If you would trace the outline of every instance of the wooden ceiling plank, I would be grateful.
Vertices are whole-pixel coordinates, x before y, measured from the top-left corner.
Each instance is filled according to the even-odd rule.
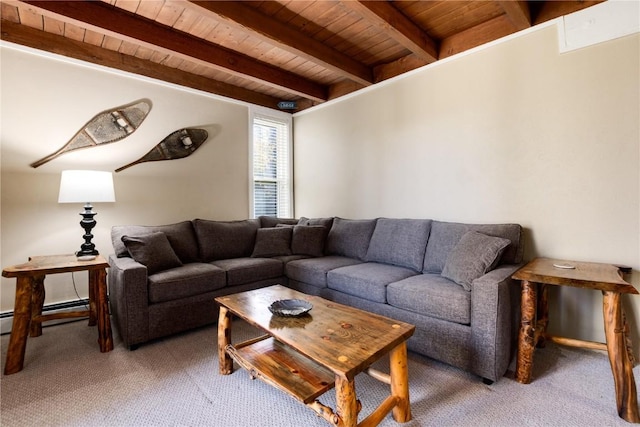
[[[514,26],[514,28],[518,31],[531,27],[531,15],[527,1],[502,0],[498,2]]]
[[[223,20],[229,24],[252,30],[258,38],[282,49],[311,61],[318,63],[359,83],[369,85],[374,81],[371,69],[323,43],[301,33],[293,27],[282,23],[241,2],[232,2],[222,1],[218,2],[189,0],[191,3]]]
[[[70,23],[65,23],[64,36],[71,39],[79,41],[84,41],[85,35],[85,29],[74,24]]]
[[[357,12],[385,33],[419,57],[426,61],[431,62],[437,61],[438,55],[437,43],[420,28],[399,11],[388,1],[367,1],[359,0],[357,1],[345,1],[344,4]]]
[[[65,27],[64,23],[56,19],[49,17],[43,17],[44,23],[44,31],[59,35],[64,35],[64,27]]]
[[[167,27],[99,2],[68,2],[24,1],[28,4],[41,10],[45,13],[51,13],[65,17],[95,30],[102,32],[152,48],[183,56],[187,59],[194,60],[244,78],[261,82],[298,95],[320,101],[327,100],[327,88],[314,82],[232,50],[221,47]]]
[[[128,11],[132,13],[136,13],[141,3],[145,3],[138,0],[116,0],[113,4],[117,7]],[[159,2],[154,2],[157,3]]]
[[[157,17],[163,5],[163,1],[141,1],[135,12],[139,15],[152,20],[156,20]]]
[[[94,31],[89,30],[85,30],[84,42],[87,43],[97,46],[102,46],[105,37],[104,35]]]
[[[102,47],[110,50],[117,51],[119,50],[121,45],[122,45],[122,40],[113,37],[108,35],[105,35],[102,45]]]
[[[7,20],[2,20],[1,33],[2,40],[42,50],[88,62],[164,81],[214,94],[223,96],[254,104],[272,108],[277,108],[278,99],[239,87],[225,84],[202,77],[187,73],[152,62],[77,41],[14,23]]]
[[[19,23],[20,21],[19,13],[18,8],[16,4],[10,4],[6,2],[0,2],[0,13],[3,20],[7,20],[13,22]]]
[[[174,2],[169,1],[164,3],[158,14],[154,20],[159,23],[171,27],[173,27],[180,17],[182,13],[185,8],[184,5]]]
[[[20,4],[18,7],[18,10],[20,19],[20,23],[27,26],[41,30],[45,29],[42,15],[37,12],[32,6]]]

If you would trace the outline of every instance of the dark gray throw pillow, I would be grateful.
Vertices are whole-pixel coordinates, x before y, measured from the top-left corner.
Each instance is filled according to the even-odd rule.
[[[324,255],[324,248],[327,232],[325,227],[321,225],[297,225],[293,227],[293,233],[291,245],[292,253],[296,255],[306,255],[319,257]]]
[[[276,228],[261,228],[257,230],[256,240],[251,257],[269,257],[291,255],[291,244],[292,228],[284,227],[278,227]]]
[[[462,286],[465,290],[470,291],[472,281],[490,271],[499,263],[501,255],[510,243],[510,240],[498,237],[489,236],[475,231],[470,231],[465,233],[450,253],[446,261],[441,275],[446,278],[451,280]]]
[[[131,236],[125,235],[121,238],[131,257],[136,261],[146,266],[149,275],[165,270],[181,266],[182,263],[174,251],[166,235],[161,232],[154,232],[138,236]]]

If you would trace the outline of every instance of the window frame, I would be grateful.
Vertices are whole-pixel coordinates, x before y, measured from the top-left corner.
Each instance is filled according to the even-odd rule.
[[[286,144],[287,146],[287,159],[286,174],[288,178],[285,178],[286,190],[289,203],[288,212],[281,212],[278,206],[276,216],[289,217],[294,217],[293,194],[293,139],[292,118],[291,114],[265,108],[252,106],[249,110],[249,211],[249,218],[258,218],[255,212],[255,204],[254,189],[256,180],[254,174],[254,124],[256,119],[270,120],[282,124],[286,127],[288,132]],[[276,182],[282,181],[276,178]]]

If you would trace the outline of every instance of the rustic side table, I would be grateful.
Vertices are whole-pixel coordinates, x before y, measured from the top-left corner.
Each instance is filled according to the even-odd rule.
[[[2,277],[17,278],[13,323],[7,353],[4,375],[16,373],[23,369],[24,358],[26,348],[27,336],[36,337],[42,335],[42,322],[62,318],[89,317],[89,326],[98,325],[98,340],[101,352],[110,352],[113,348],[113,341],[108,307],[106,277],[106,270],[108,264],[104,257],[98,255],[94,260],[86,261],[79,261],[75,255],[57,255],[53,256],[32,256],[27,263],[17,265],[6,268],[2,271]],[[43,315],[42,310],[45,297],[44,280],[47,274],[67,273],[77,271],[88,271],[89,279],[89,310],[76,311]]]
[[[640,423],[636,387],[632,369],[634,360],[630,342],[627,335],[629,330],[621,304],[621,294],[639,294],[633,285],[623,280],[618,267],[608,264],[580,262],[541,258],[536,258],[514,274],[512,278],[521,281],[522,298],[521,303],[521,323],[518,341],[518,352],[516,370],[516,381],[526,384],[530,382],[535,347],[543,344],[545,340],[571,346],[603,350],[607,351],[613,374],[615,386],[617,407],[619,416],[629,422]],[[568,286],[603,291],[603,309],[606,344],[547,335],[548,313],[547,285]]]

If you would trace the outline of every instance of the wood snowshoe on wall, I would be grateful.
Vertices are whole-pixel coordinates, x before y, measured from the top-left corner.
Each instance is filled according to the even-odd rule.
[[[107,110],[100,113],[93,117],[81,130],[76,133],[70,141],[57,151],[37,161],[33,162],[30,166],[36,168],[49,161],[67,152],[79,149],[93,147],[119,141],[133,133],[141,124],[147,116],[151,108],[151,102],[146,99],[142,99],[133,103]]]
[[[190,155],[206,142],[209,133],[204,129],[192,128],[184,128],[173,132],[166,137],[146,154],[139,159],[115,170],[115,172],[119,172],[134,165],[145,162],[178,159],[186,157]]]

